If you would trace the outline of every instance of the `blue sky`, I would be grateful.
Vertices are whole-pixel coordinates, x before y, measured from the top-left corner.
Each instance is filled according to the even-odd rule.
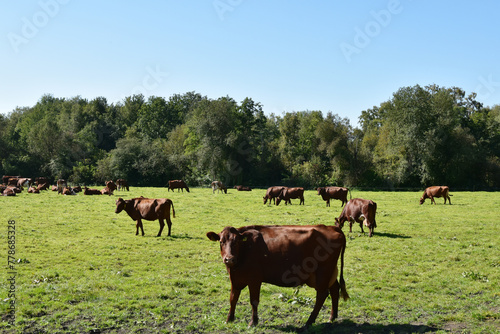
[[[88,99],[103,96],[111,103],[117,103],[127,96],[138,93],[167,97],[174,94],[195,91],[210,98],[229,96],[240,102],[247,96],[262,104],[266,114],[308,110],[321,110],[324,114],[331,112],[350,119],[355,127],[361,111],[388,100],[400,87],[433,84],[446,87],[456,86],[478,94],[478,100],[489,106],[500,104],[500,19],[500,1],[447,1],[403,0],[367,1],[271,1],[267,0],[129,1],[38,0],[34,1],[2,1],[0,16],[0,113],[8,113],[18,106],[32,106],[45,94],[69,98],[79,95]]]

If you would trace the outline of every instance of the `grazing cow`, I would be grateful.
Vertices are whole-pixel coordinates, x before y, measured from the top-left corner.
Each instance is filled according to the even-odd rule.
[[[297,187],[293,188],[283,188],[279,194],[276,200],[276,204],[277,206],[280,204],[281,200],[285,200],[285,205],[288,204],[292,205],[291,200],[292,199],[300,199],[300,201],[299,205],[304,204],[304,188],[300,187]]]
[[[211,186],[214,194],[216,189],[217,190],[219,194],[219,191],[223,191],[226,195],[227,193],[227,187],[220,181],[213,181],[211,184]]]
[[[96,189],[92,189],[88,188],[85,186],[84,187],[84,195],[100,195],[102,194],[100,190]]]
[[[271,199],[275,205],[276,203],[276,196],[277,198],[282,190],[283,189],[287,187],[279,186],[273,186],[268,188],[264,197],[263,198],[263,203],[266,204],[269,199],[269,203],[271,204]]]
[[[16,193],[12,187],[7,187],[3,190],[2,195],[5,196],[16,196]]]
[[[66,180],[62,179],[59,179],[56,181],[58,194],[62,194],[65,187],[67,187],[67,183]]]
[[[234,186],[233,188],[238,190],[239,191],[252,191],[251,187],[239,185]]]
[[[124,179],[117,179],[116,184],[118,188],[118,190],[122,190],[127,189],[125,190],[129,191],[129,187],[128,182]]]
[[[446,204],[447,199],[449,203],[451,206],[451,201],[449,191],[449,187],[447,186],[432,186],[427,188],[426,188],[420,200],[420,205],[423,204],[426,198],[430,198],[432,203],[436,204],[434,198],[444,197],[444,204]]]
[[[126,200],[119,198],[116,202],[116,208],[115,213],[119,213],[124,209],[132,219],[136,221],[136,235],[139,235],[139,227],[144,237],[144,231],[142,221],[142,219],[153,221],[159,219],[160,229],[157,236],[160,237],[163,229],[165,225],[164,220],[166,220],[168,228],[168,236],[170,236],[172,223],[170,217],[170,207],[172,207],[173,217],[175,219],[175,212],[173,202],[169,199],[164,198],[158,199],[150,199],[142,197]]]
[[[336,225],[343,229],[344,222],[349,221],[350,225],[350,232],[352,232],[352,226],[355,221],[359,223],[362,233],[364,233],[363,224],[369,228],[369,237],[373,237],[372,236],[374,232],[374,228],[377,227],[376,222],[375,215],[376,217],[377,204],[370,200],[356,198],[349,201],[344,208],[341,214],[338,218],[335,218]]]
[[[326,206],[329,207],[330,205],[330,199],[334,199],[341,200],[341,207],[342,207],[348,202],[347,197],[349,190],[348,188],[340,187],[318,187],[317,190],[317,194],[322,196],[322,200],[326,201]]]
[[[305,284],[316,289],[316,300],[314,308],[305,325],[311,325],[315,320],[329,293],[332,300],[330,321],[334,320],[338,314],[339,290],[345,301],[349,298],[343,277],[344,255],[346,244],[345,236],[341,229],[335,226],[316,225],[318,226],[246,226],[237,229],[233,227],[225,227],[220,233],[208,232],[207,236],[211,241],[219,241],[222,259],[229,274],[231,283],[230,306],[227,322],[233,321],[235,316],[235,308],[242,289],[248,286],[250,294],[250,303],[252,307],[252,318],[249,325],[258,325],[258,315],[257,310],[259,302],[261,286],[263,282],[284,287],[294,287]],[[340,279],[338,281],[338,270],[337,263],[340,255],[341,260]]]
[[[30,186],[28,190],[28,193],[40,193],[40,192],[36,187]]]
[[[173,191],[175,190],[173,189],[178,189],[178,193],[180,189],[183,192],[184,187],[187,191],[188,192],[190,192],[188,187],[184,180],[172,180],[168,181],[168,191],[172,190]]]

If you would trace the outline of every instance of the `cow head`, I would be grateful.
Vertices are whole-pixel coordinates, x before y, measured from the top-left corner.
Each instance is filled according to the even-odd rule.
[[[325,192],[325,188],[323,187],[318,187],[317,190],[317,195],[321,195]]]
[[[247,241],[248,237],[245,233],[240,233],[236,228],[232,227],[225,227],[222,232],[218,234],[214,232],[209,232],[205,235],[212,241],[219,241],[220,243],[221,256],[223,260],[227,267],[232,267],[236,265],[241,252],[245,242]]]
[[[340,220],[337,218],[335,218],[335,226],[340,227],[338,228],[342,229],[344,224],[344,220]]]
[[[115,213],[117,213],[117,214],[124,210],[126,206],[126,201],[121,198],[119,198],[116,202],[116,206]]]

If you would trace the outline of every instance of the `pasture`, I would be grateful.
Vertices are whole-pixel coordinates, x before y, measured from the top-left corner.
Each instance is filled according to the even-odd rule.
[[[118,191],[112,196],[65,196],[49,191],[38,194],[22,193],[15,197],[0,197],[2,242],[0,248],[4,265],[0,281],[0,331],[10,333],[136,333],[235,333],[293,333],[301,331],[313,307],[316,291],[306,286],[294,289],[263,284],[259,309],[260,322],[256,328],[246,328],[251,316],[248,289],[243,291],[236,309],[236,322],[225,324],[229,304],[230,282],[217,245],[206,238],[207,231],[219,232],[228,225],[237,227],[254,224],[332,224],[341,211],[340,201],[333,200],[330,207],[312,190],[305,192],[305,205],[300,207],[295,199],[290,206],[263,205],[264,188],[242,193],[230,188],[227,194],[213,194],[209,188],[194,188],[189,192],[167,192],[166,188],[131,188],[130,192]],[[354,225],[352,234],[347,223],[343,229],[347,237],[344,276],[351,299],[339,302],[339,317],[334,323],[328,323],[331,301],[327,300],[315,323],[306,333],[495,333],[500,331],[500,264],[499,235],[500,193],[474,192],[452,192],[452,205],[443,205],[443,198],[436,199],[437,205],[431,205],[429,200],[419,206],[420,192],[362,192],[354,189],[351,196],[371,199],[377,202],[377,227],[372,238],[360,233],[359,225]],[[135,224],[125,212],[115,214],[115,202],[120,196],[126,199],[141,196],[155,198],[170,198],[174,203],[176,218],[172,218],[172,237],[157,237],[159,222],[143,221],[145,236],[135,236]],[[15,221],[15,299],[9,297],[8,220]],[[9,324],[9,306],[15,301],[15,328]]]

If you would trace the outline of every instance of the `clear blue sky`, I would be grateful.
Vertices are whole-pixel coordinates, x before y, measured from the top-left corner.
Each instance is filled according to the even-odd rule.
[[[355,127],[361,111],[391,99],[393,93],[403,86],[436,84],[447,87],[457,86],[469,93],[478,92],[478,100],[489,106],[500,104],[500,1],[428,1],[424,0],[342,1],[266,0],[126,1],[40,0],[36,1],[1,1],[0,24],[1,47],[0,60],[0,112],[6,114],[18,106],[34,106],[43,94],[69,98],[79,95],[89,100],[99,96],[105,97],[110,104],[136,93],[167,97],[174,94],[195,91],[210,98],[229,96],[240,102],[247,96],[261,103],[266,114],[308,110],[330,111],[350,120]]]

